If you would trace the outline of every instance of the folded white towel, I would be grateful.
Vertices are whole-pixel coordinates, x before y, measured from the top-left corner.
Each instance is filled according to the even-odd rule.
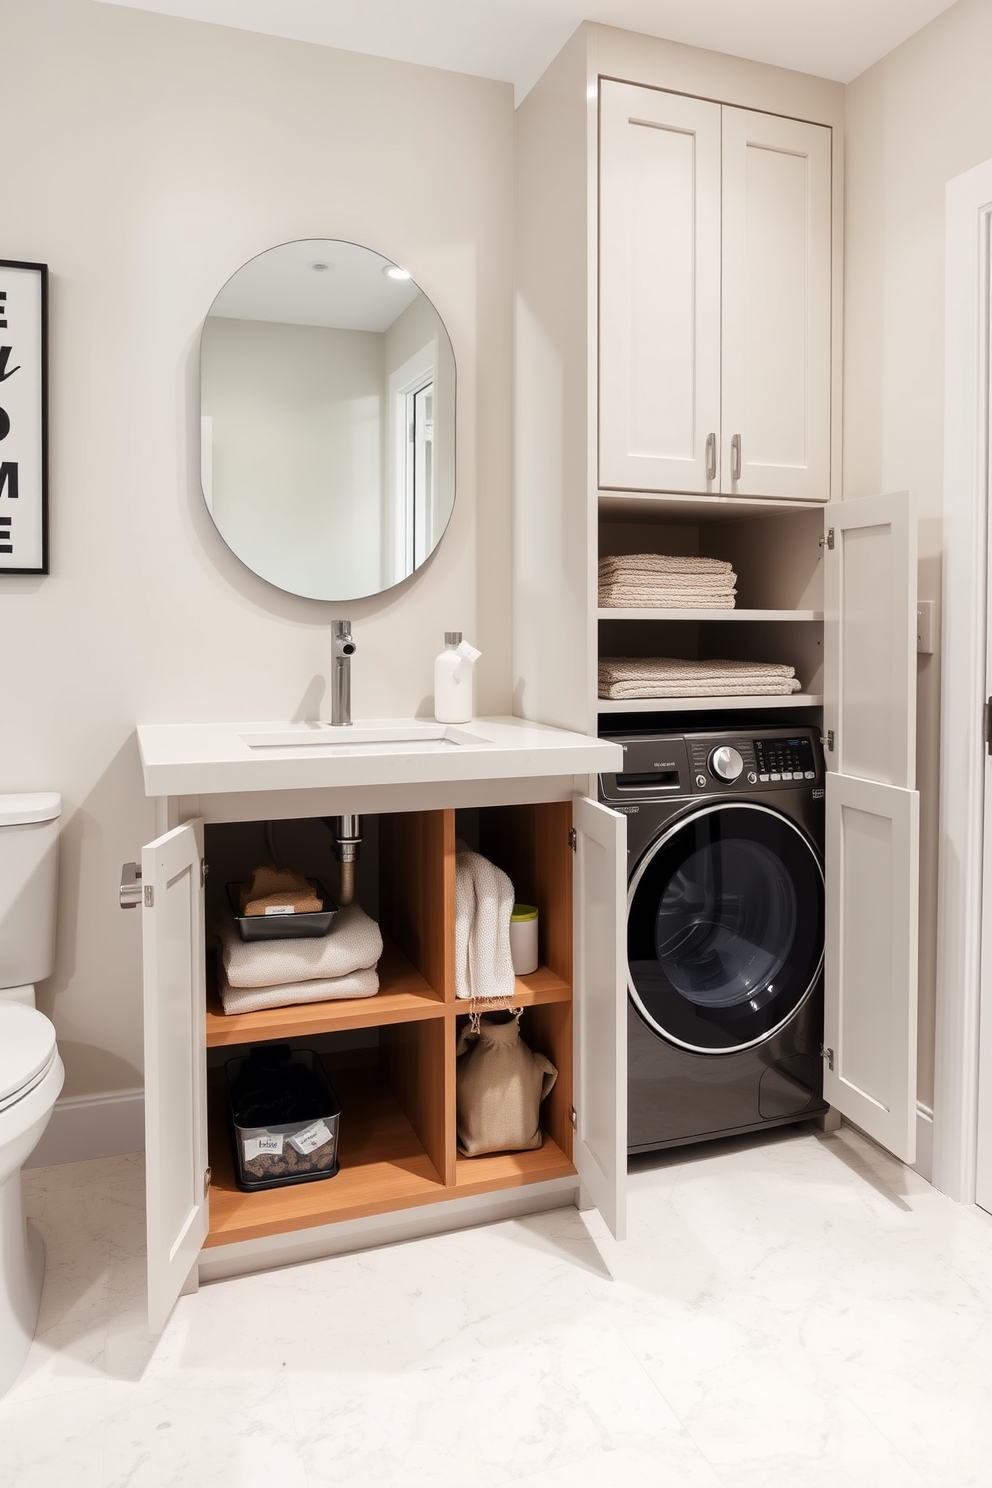
[[[509,930],[514,898],[513,884],[505,873],[480,854],[462,850],[456,856],[455,895],[455,973],[457,998],[511,998],[514,990],[515,980],[510,951]]]
[[[377,970],[372,966],[338,978],[310,980],[279,985],[256,987],[232,987],[221,972],[219,991],[225,1014],[231,1015],[252,1012],[270,1008],[321,1001],[371,997],[378,992],[379,982]]]
[[[601,577],[610,577],[620,574],[639,573],[685,575],[700,580],[707,576],[718,577],[733,572],[731,563],[723,560],[689,555],[673,555],[641,553],[607,556],[599,560],[598,570]]]
[[[361,969],[374,968],[382,952],[382,937],[378,924],[367,915],[356,902],[337,911],[327,936],[243,942],[229,912],[222,916],[219,935],[222,963],[229,983],[233,988],[266,987],[345,977]]]
[[[630,658],[602,657],[598,669],[598,696],[605,699],[630,699],[660,697],[731,696],[791,694],[802,689],[793,667],[779,664],[726,660],[693,661],[682,658]]]

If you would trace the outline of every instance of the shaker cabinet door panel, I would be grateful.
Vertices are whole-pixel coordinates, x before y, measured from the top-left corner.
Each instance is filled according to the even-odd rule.
[[[833,745],[826,755],[828,768],[845,775],[910,789],[915,788],[916,698],[917,519],[910,493],[899,492],[832,503],[824,512],[824,677],[825,725]]]
[[[831,130],[827,127],[732,107],[723,107],[723,209],[722,232],[723,314],[721,489],[725,494],[827,500],[830,494]]]
[[[150,1332],[160,1333],[196,1261],[208,1231],[207,1179],[207,1128],[205,1102],[205,960],[202,886],[203,824],[196,820],[175,829],[142,849],[144,1012],[148,1303]]]
[[[918,828],[919,793],[832,773],[826,779],[826,933],[825,938],[824,1097],[840,1112],[905,1163],[915,1162],[917,1063]]]
[[[720,413],[720,105],[609,80],[601,86],[599,296],[599,482],[601,487],[703,493],[719,489],[718,457]]]
[[[626,818],[586,798],[573,799],[573,823],[576,834],[573,931],[575,995],[573,1013],[574,1018],[575,1124],[573,1159],[583,1186],[617,1240],[624,1238],[626,1221],[627,1095],[625,889]]]

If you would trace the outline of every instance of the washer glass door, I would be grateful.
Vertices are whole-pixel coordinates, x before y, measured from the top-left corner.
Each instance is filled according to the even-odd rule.
[[[633,872],[628,899],[628,965],[630,998],[648,1025],[670,1042],[700,1053],[732,1052],[762,1043],[786,1023],[809,996],[820,972],[823,955],[824,878],[815,850],[798,827],[766,806],[742,804],[708,806],[671,825],[649,848]]]

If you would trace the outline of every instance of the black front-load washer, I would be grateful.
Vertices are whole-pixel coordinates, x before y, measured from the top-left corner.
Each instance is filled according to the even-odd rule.
[[[812,729],[759,728],[703,733],[610,735],[625,748],[623,769],[600,777],[601,800],[628,816],[628,1151],[639,1152],[806,1119],[828,1109],[822,1099],[822,973],[824,940],[823,765],[818,736]]]

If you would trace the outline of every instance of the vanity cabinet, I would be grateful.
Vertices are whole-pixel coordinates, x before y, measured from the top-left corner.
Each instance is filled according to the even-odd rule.
[[[174,795],[157,802],[165,832],[142,851],[145,1024],[149,1320],[160,1331],[178,1294],[201,1278],[215,1277],[575,1200],[580,1188],[622,1234],[626,1144],[622,921],[624,820],[575,789],[575,776],[513,778],[429,783],[258,792],[255,817],[251,790]],[[375,813],[377,916],[385,938],[377,996],[226,1015],[217,990],[209,908],[224,886],[208,878],[212,842],[235,823],[306,819],[354,812]],[[511,876],[517,898],[540,906],[540,966],[517,981],[511,1005],[522,1007],[522,1036],[558,1068],[558,1080],[542,1108],[543,1145],[532,1151],[466,1158],[457,1150],[455,1098],[456,1045],[468,1014],[487,1007],[454,996],[455,841],[468,830],[481,851]],[[338,1175],[327,1180],[247,1193],[234,1183],[223,1062],[266,1040],[317,1047],[342,1104]],[[575,774],[619,761],[618,746],[572,737]],[[339,761],[307,760],[332,779]],[[153,730],[138,729],[147,765]],[[325,880],[331,873],[332,839],[326,836]],[[541,770],[539,758],[518,768]]]
[[[599,302],[599,488],[610,489],[828,500],[830,495],[831,339],[831,132],[830,127],[606,78],[600,85],[598,298]]]

